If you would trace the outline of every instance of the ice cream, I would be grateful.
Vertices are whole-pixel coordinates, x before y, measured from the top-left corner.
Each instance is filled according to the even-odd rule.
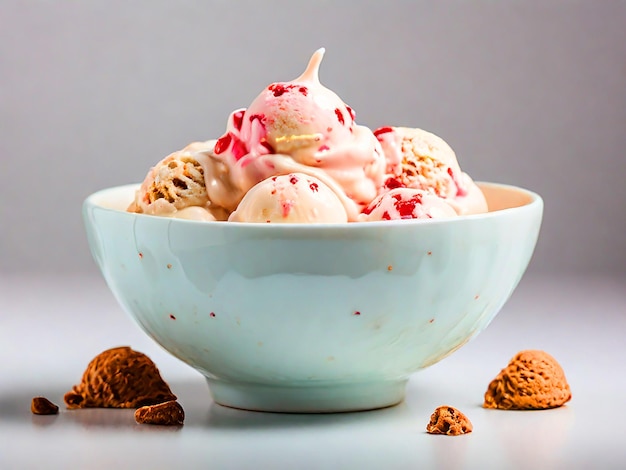
[[[229,217],[229,221],[248,222],[283,223],[345,223],[348,219],[346,210],[338,197],[328,186],[318,179],[301,173],[291,173],[293,174],[275,176],[265,179],[251,188],[246,194],[236,209]]]
[[[486,212],[488,208],[481,190],[459,166],[455,153],[443,139],[422,129],[403,127],[381,127],[374,132],[355,122],[355,113],[337,94],[320,84],[319,70],[324,48],[314,53],[302,75],[291,81],[273,83],[264,88],[248,107],[235,110],[228,118],[226,131],[219,139],[193,143],[165,158],[149,171],[128,210],[133,212],[205,221],[284,223],[357,222],[448,217]],[[313,183],[320,189],[314,193],[309,190]],[[300,183],[289,183],[294,174]]]
[[[171,154],[156,164],[149,172],[136,194],[135,200],[127,210],[134,212],[189,219],[210,221],[227,219],[228,215],[225,209],[212,203],[209,199],[206,187],[207,173],[215,173],[212,169],[213,163],[210,156],[215,144],[215,140],[204,142],[194,142],[181,150]]]
[[[363,210],[359,217],[359,221],[374,221],[389,220],[412,219],[424,219],[453,217],[457,215],[455,211],[444,199],[420,189],[406,188],[394,188],[381,194],[376,198]]]
[[[487,212],[487,204],[483,194],[469,176],[461,171],[454,151],[444,140],[434,134],[417,128],[395,127],[383,127],[373,131],[383,148],[387,164],[386,168],[385,187],[389,189],[400,187],[416,188],[431,192],[444,199],[453,206],[459,215]]]
[[[242,195],[258,182],[273,175],[297,172],[308,174],[321,180],[333,188],[344,204],[350,220],[355,220],[363,207],[376,197],[383,183],[386,162],[380,145],[370,128],[355,124],[355,112],[333,92],[320,84],[318,73],[324,50],[320,48],[312,57],[304,73],[293,81],[272,83],[261,92],[248,108],[235,111],[230,115],[226,134],[216,142],[214,154],[230,168],[232,181]],[[226,207],[222,188],[212,186],[209,190],[210,199]]]

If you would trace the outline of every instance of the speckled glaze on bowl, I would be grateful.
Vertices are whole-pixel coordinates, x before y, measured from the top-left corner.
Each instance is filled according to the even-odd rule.
[[[159,345],[206,376],[213,399],[219,404],[243,409],[284,412],[333,412],[372,409],[394,405],[403,400],[409,375],[448,356],[486,327],[514,291],[532,256],[541,224],[543,201],[536,193],[510,186],[482,183],[490,208],[490,213],[449,219],[313,225],[295,225],[200,222],[150,216],[124,212],[137,186],[123,186],[99,191],[86,199],[83,209],[90,249],[108,285],[121,305]]]

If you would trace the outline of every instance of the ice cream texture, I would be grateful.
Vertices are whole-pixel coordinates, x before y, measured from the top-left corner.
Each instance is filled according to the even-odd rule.
[[[312,56],[305,71],[292,81],[270,83],[247,107],[235,110],[228,118],[226,131],[219,139],[193,143],[165,158],[150,170],[128,210],[141,213],[206,221],[277,223],[363,222],[377,220],[426,219],[487,212],[487,205],[481,190],[459,166],[455,153],[443,139],[429,132],[415,128],[386,126],[373,131],[355,121],[355,112],[338,95],[321,84],[318,71],[325,51],[320,48]],[[312,193],[312,185],[319,189]]]
[[[236,209],[229,217],[229,221],[279,223],[347,223],[347,213],[342,203],[335,193],[319,179],[300,173],[293,174],[274,176],[260,182],[248,191]]]

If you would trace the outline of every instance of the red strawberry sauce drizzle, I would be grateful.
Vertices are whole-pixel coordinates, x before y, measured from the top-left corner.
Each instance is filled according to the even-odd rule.
[[[293,84],[274,83],[268,86],[268,90],[270,90],[275,97],[279,97],[286,93],[291,91],[297,88],[297,91],[307,97],[308,92],[308,88],[306,86]]]
[[[335,108],[335,113],[339,122],[341,125],[345,125],[345,122],[343,114],[339,108]]]
[[[462,186],[459,180],[459,179],[451,167],[448,167],[447,172],[448,174],[452,179],[457,189],[456,196],[458,197],[462,197],[467,195],[468,191],[464,188]]]
[[[346,105],[346,108],[348,111],[353,122],[355,119],[355,113],[353,109],[349,106]]]
[[[215,154],[220,154],[224,152],[229,146],[232,140],[232,134],[229,132],[216,141],[214,149]]]
[[[233,114],[233,126],[234,126],[236,130],[240,131],[242,126],[244,114],[245,113],[244,109]]]
[[[398,179],[393,177],[390,177],[385,181],[384,186],[389,189],[393,189],[403,187],[405,187],[405,184],[403,183]]]
[[[415,194],[411,199],[407,200],[402,200],[400,193],[393,196],[396,201],[395,206],[399,214],[402,219],[407,219],[414,218],[414,211],[417,205],[422,203],[422,194]]]
[[[388,126],[384,127],[382,127],[377,129],[373,132],[376,137],[380,140],[379,136],[383,134],[393,132],[393,128]]]

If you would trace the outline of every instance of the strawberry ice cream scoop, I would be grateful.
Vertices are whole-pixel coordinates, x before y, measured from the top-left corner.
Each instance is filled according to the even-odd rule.
[[[412,219],[425,219],[455,217],[457,213],[444,199],[422,190],[407,188],[396,188],[381,194],[367,206],[359,216],[359,221],[374,221],[389,220]]]
[[[396,127],[383,127],[374,131],[383,148],[386,160],[385,188],[390,189],[400,187],[421,189],[446,199],[455,209],[459,215],[487,212],[487,206],[485,198],[480,189],[468,175],[461,170],[455,152],[444,140],[436,135],[418,128]]]
[[[325,50],[319,49],[312,57],[305,72],[293,81],[272,83],[261,92],[248,108],[235,111],[230,116],[226,134],[217,141],[214,151],[216,157],[220,159],[229,167],[233,184],[238,187],[242,195],[256,183],[271,176],[293,172],[305,173],[322,179],[326,176],[336,182],[338,194],[345,206],[350,219],[354,220],[363,207],[377,195],[384,182],[385,161],[381,145],[369,128],[355,124],[355,112],[333,92],[319,83],[318,70]]]
[[[338,197],[328,186],[318,179],[301,173],[292,173],[285,175],[273,176],[260,182],[250,189],[239,204],[237,208],[229,217],[229,221],[242,222],[271,223],[345,223],[348,219],[344,206]]]

